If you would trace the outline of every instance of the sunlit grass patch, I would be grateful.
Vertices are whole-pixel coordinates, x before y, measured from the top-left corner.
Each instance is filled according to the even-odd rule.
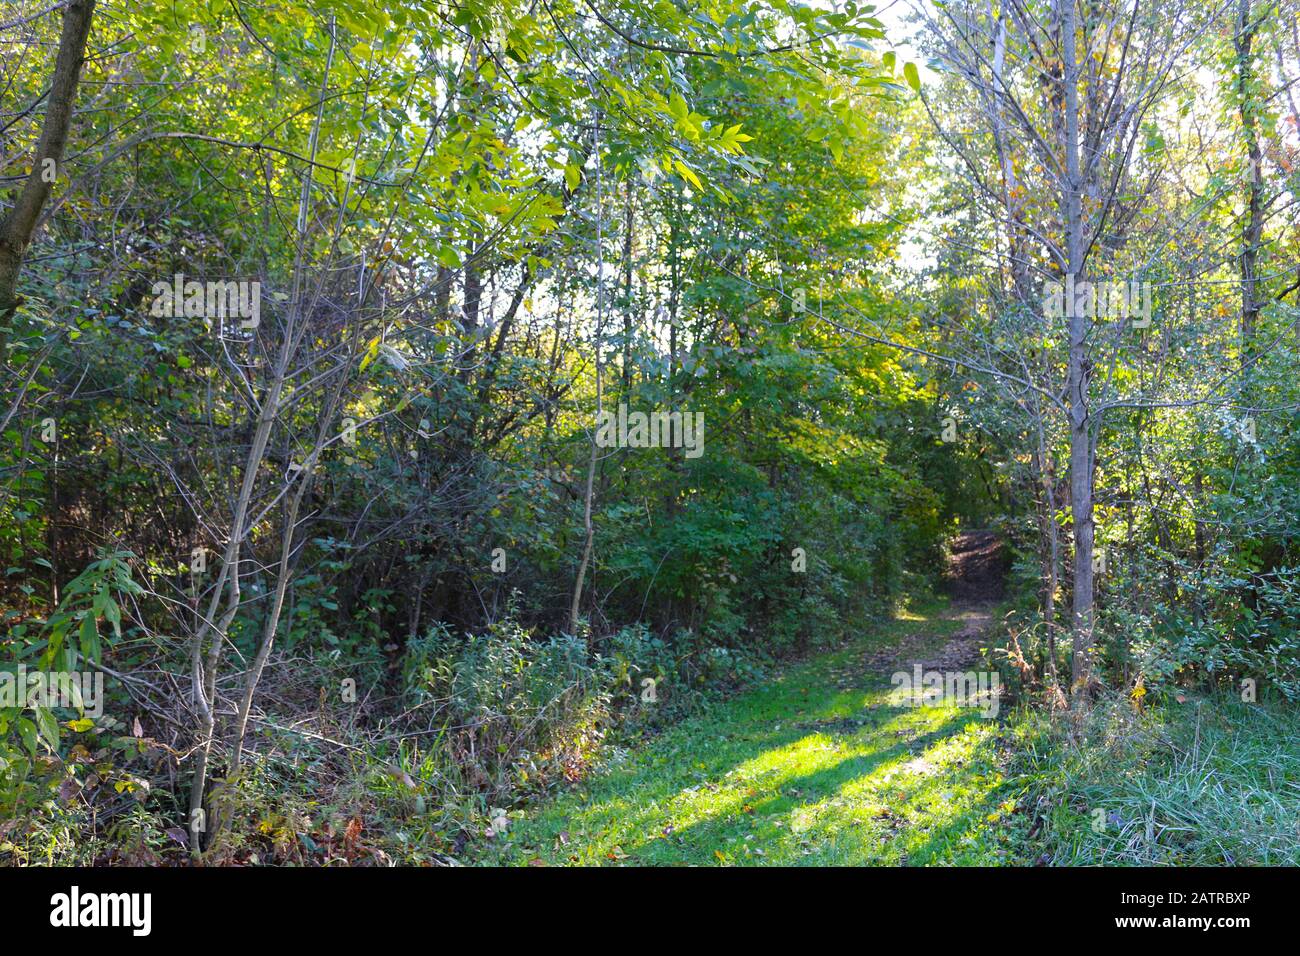
[[[854,668],[863,651],[925,634],[941,645],[953,622],[917,616],[888,623],[841,650],[790,669],[778,678],[686,722],[615,761],[579,789],[516,820],[506,838],[484,851],[484,862],[567,864],[822,864],[997,863],[1003,841],[979,835],[1000,824],[1006,800],[992,725],[974,710],[950,705],[913,707],[891,704],[887,675]]]

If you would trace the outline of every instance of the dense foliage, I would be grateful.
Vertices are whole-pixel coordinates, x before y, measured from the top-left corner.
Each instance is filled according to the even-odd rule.
[[[911,55],[868,5],[725,0],[365,2],[20,2],[0,16],[0,627],[4,673],[68,672],[104,678],[99,701],[0,699],[0,857],[18,860],[443,859],[500,832],[505,809],[582,775],[604,740],[647,735],[770,673],[783,659],[830,647],[936,588],[948,540],[959,527],[996,527],[1015,553],[1006,637],[997,660],[1021,700],[1082,708],[1108,688],[1131,700],[1210,687],[1293,700],[1300,695],[1300,442],[1293,180],[1300,152],[1295,11],[1245,0],[1228,12],[1200,2],[919,6]],[[1122,309],[1081,315],[1052,292],[1065,280],[1122,286]],[[375,812],[397,820],[391,833],[362,830]]]
[[[882,346],[864,350],[815,315],[820,295],[843,295],[875,314],[890,310],[889,265],[903,221],[899,92],[878,24],[860,11],[714,4],[691,13],[665,3],[637,22],[635,40],[579,3],[414,6],[335,3],[137,5],[97,11],[66,157],[6,330],[5,619],[16,660],[111,667],[104,721],[59,725],[51,710],[6,711],[5,804],[35,806],[59,786],[131,789],[159,781],[134,755],[163,756],[170,778],[141,803],[178,842],[213,839],[210,822],[190,834],[185,802],[222,827],[270,763],[304,705],[376,735],[374,760],[416,766],[401,745],[418,729],[438,734],[436,770],[503,802],[548,760],[562,765],[610,712],[652,701],[671,714],[706,688],[738,684],[784,654],[822,644],[930,580],[944,529],[954,521],[953,456],[933,440],[925,366]],[[602,449],[592,439],[596,412],[620,408],[693,415],[697,446]],[[5,66],[15,103],[39,103],[50,65],[37,56]],[[258,282],[259,313],[211,314],[211,282]],[[33,110],[5,133],[6,170],[21,175],[42,125]],[[57,15],[15,25],[12,38],[39,52],[58,35]],[[69,581],[88,568],[106,581],[92,607]],[[94,756],[84,767],[43,757],[72,747]],[[865,218],[854,195],[877,195],[885,208]],[[241,774],[244,745],[262,766]],[[128,755],[100,759],[114,740]]]

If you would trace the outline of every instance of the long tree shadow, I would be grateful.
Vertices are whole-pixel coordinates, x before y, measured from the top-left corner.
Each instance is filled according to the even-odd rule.
[[[710,852],[724,841],[727,830],[733,826],[739,813],[758,819],[765,817],[793,817],[800,809],[817,807],[839,794],[848,786],[871,776],[890,765],[902,763],[909,758],[921,757],[934,745],[964,727],[971,719],[970,715],[954,713],[939,726],[921,735],[873,752],[849,757],[813,773],[788,778],[780,783],[778,792],[745,802],[731,813],[720,812],[673,833],[671,842],[684,849],[693,848]],[[886,820],[898,816],[887,808]]]
[[[880,670],[863,672],[863,655],[886,642],[863,641],[785,673],[773,681],[681,723],[632,750],[622,752],[582,786],[538,808],[512,830],[509,845],[499,845],[504,860],[567,863],[628,862],[658,864],[717,861],[736,857],[738,847],[750,862],[817,862],[825,834],[853,845],[835,856],[837,862],[880,862],[879,845],[911,817],[939,827],[980,793],[962,781],[950,758],[926,754],[951,749],[947,741],[976,719],[974,712],[935,707],[911,708],[893,702]],[[945,763],[941,777],[962,793],[951,805],[925,794],[923,807],[912,806],[904,790],[924,790],[917,781]],[[916,619],[890,635],[894,640],[935,630],[939,640],[948,623]]]
[[[830,806],[831,830],[844,831],[847,840],[876,840],[906,816],[905,802],[885,794],[894,774],[907,775],[906,765],[924,760],[926,754],[976,719],[970,712],[916,710],[869,703],[850,716],[801,722],[784,729],[716,736],[686,763],[675,753],[658,754],[648,747],[636,765],[611,771],[589,795],[594,798],[580,806],[568,805],[535,822],[526,853],[552,855],[554,862],[627,861],[662,864],[727,856],[717,849],[749,836],[759,840],[756,862],[801,862],[817,855],[817,847],[794,837],[803,814],[820,815]],[[790,772],[800,764],[825,758],[826,750],[870,748],[808,773]],[[864,844],[848,856],[871,863],[870,846]],[[906,738],[888,743],[890,734]],[[568,849],[570,835],[578,854]]]

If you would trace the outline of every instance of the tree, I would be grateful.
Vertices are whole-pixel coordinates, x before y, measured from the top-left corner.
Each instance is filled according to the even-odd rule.
[[[0,221],[0,352],[4,351],[6,339],[3,327],[11,321],[18,302],[17,286],[26,251],[40,221],[40,214],[59,175],[73,116],[75,100],[94,11],[94,0],[70,0],[62,5],[62,27],[48,93],[48,104],[29,172],[13,205]],[[2,26],[10,29],[26,25],[27,19],[20,18]]]

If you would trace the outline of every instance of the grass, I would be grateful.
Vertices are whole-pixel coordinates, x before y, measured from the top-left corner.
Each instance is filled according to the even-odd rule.
[[[944,605],[930,605],[873,626],[838,649],[791,665],[761,686],[704,708],[664,732],[629,748],[605,747],[597,772],[557,796],[514,813],[504,835],[483,837],[487,795],[446,774],[437,741],[384,759],[341,756],[296,738],[260,737],[267,753],[242,787],[247,830],[231,837],[230,856],[242,862],[373,865],[467,862],[527,865],[1300,865],[1300,711],[1282,702],[1245,703],[1230,694],[1182,694],[1140,707],[1129,697],[1115,694],[1097,703],[1079,725],[1070,716],[1029,709],[1005,710],[997,723],[955,706],[905,707],[891,694],[889,658],[929,659],[963,623]],[[185,851],[166,830],[166,805],[145,795],[90,840],[84,812],[50,798],[29,827],[0,826],[0,860],[23,863],[180,863]],[[319,768],[326,776],[303,776],[303,765]]]
[[[863,656],[908,638],[925,651],[939,648],[960,622],[940,615],[938,607],[900,616],[834,652],[794,665],[768,684],[726,701],[633,749],[612,751],[601,770],[579,787],[514,819],[507,834],[479,847],[479,862],[540,865],[899,864],[996,864],[1007,859],[1025,825],[1004,772],[996,725],[973,710],[950,706],[906,707],[890,699],[889,674],[868,668]]]
[[[1094,709],[1076,746],[1065,746],[1041,716],[1026,715],[1015,730],[1017,759],[1032,777],[1044,826],[1041,840],[1048,863],[1064,865],[1300,865],[1300,713],[1281,703],[1245,703],[1227,694],[1173,699],[1139,714],[1128,700],[1112,700]]]
[[[1229,695],[1189,696],[1139,708],[1120,695],[1098,703],[1079,726],[1066,716],[1019,708],[997,723],[955,706],[906,707],[891,698],[887,669],[864,659],[904,640],[917,655],[936,651],[959,624],[938,605],[884,623],[839,650],[792,666],[773,681],[718,704],[631,750],[610,748],[600,769],[586,781],[551,801],[514,815],[508,832],[471,848],[478,863],[531,865],[1300,865],[1300,713],[1282,703],[1244,703]]]

